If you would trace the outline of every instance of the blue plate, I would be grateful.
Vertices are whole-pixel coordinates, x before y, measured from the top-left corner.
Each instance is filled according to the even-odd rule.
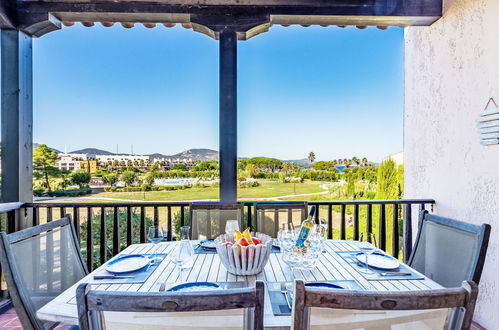
[[[151,261],[148,257],[142,255],[136,254],[131,255],[124,255],[117,258],[107,263],[105,269],[109,272],[115,274],[119,274],[128,273],[140,270],[150,265]]]
[[[202,249],[211,250],[216,250],[216,245],[214,241],[214,239],[206,239],[208,240],[204,240],[200,241],[199,245]]]
[[[189,283],[185,283],[178,285],[174,286],[166,291],[175,292],[189,292],[202,291],[215,290],[220,289],[220,286],[217,284],[209,282],[193,282]]]
[[[338,285],[332,283],[324,282],[308,282],[310,283],[306,283],[305,286],[310,287],[326,288],[335,289],[344,289],[344,288]]]

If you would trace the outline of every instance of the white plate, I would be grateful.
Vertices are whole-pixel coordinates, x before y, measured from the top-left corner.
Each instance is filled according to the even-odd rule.
[[[141,255],[125,255],[109,262],[106,266],[106,270],[111,273],[118,274],[131,272],[139,270],[149,265],[151,259]]]
[[[369,254],[367,265],[376,268],[389,270],[398,268],[400,266],[400,262],[388,256],[379,254],[371,254],[370,256]],[[365,264],[365,258],[366,258],[364,254],[358,254],[356,257],[357,260],[363,264]]]

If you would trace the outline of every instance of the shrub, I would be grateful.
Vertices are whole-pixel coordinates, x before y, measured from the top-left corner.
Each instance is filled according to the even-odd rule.
[[[117,187],[115,186],[112,186],[108,187],[104,187],[104,190],[107,192],[115,192],[117,191]]]
[[[97,242],[100,242],[101,233],[100,229],[100,222],[101,216],[99,214],[92,216],[92,236],[94,244],[93,249],[93,269],[97,268],[100,264],[100,247]],[[111,211],[105,213],[105,228],[106,244],[105,248],[106,250],[105,255],[107,260],[113,257],[113,241],[114,213]],[[121,249],[126,248],[127,226],[127,216],[126,212],[120,212],[118,217],[119,225],[119,229],[120,245]],[[140,214],[133,211],[131,214],[132,216],[132,244],[140,243]],[[81,228],[82,248],[86,250],[87,246],[86,241],[88,226],[88,220],[81,223]],[[153,219],[145,216],[145,231],[149,227],[153,225]],[[86,256],[85,251],[82,255]],[[147,230],[145,233],[147,239]]]
[[[67,190],[55,190],[51,192],[46,193],[52,197],[76,197],[91,194],[92,192],[91,188],[86,187],[88,188],[75,189]]]
[[[249,182],[243,182],[238,185],[240,189],[241,188],[248,188],[261,186],[260,185],[258,181],[251,181]]]
[[[44,191],[44,189],[34,189],[33,191],[33,195],[37,197],[41,197],[43,195]]]

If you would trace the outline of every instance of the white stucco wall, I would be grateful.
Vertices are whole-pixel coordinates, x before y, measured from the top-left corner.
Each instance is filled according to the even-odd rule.
[[[499,0],[445,0],[444,17],[429,27],[411,27],[405,29],[405,95],[404,128],[405,198],[432,198],[436,200],[435,213],[441,215],[479,224],[485,222],[492,224],[492,232],[486,262],[479,289],[480,293],[475,318],[482,325],[490,329],[499,329],[499,145],[486,147],[480,145],[476,127],[476,119],[491,96],[499,103]]]

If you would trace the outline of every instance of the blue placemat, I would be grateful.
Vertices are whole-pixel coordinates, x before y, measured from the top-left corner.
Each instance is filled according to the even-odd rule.
[[[398,268],[390,270],[379,269],[372,267],[367,267],[374,273],[370,274],[363,273],[358,271],[366,266],[355,258],[361,252],[357,251],[336,251],[340,257],[342,257],[346,261],[354,268],[365,278],[368,280],[374,280],[378,281],[385,280],[422,280],[425,278],[418,273],[406,265],[401,262]],[[412,274],[410,275],[380,275],[386,272],[407,272]],[[376,251],[375,254],[383,255],[396,260],[396,259],[384,253]]]
[[[148,278],[165,258],[167,254],[143,254],[144,256],[149,257],[153,257],[161,258],[161,260],[157,260],[150,266],[140,270],[132,272],[121,274],[119,275],[128,276],[134,276],[129,278],[103,279],[94,279],[92,276],[89,283],[96,284],[123,284],[144,283]],[[115,275],[109,272],[104,269],[97,271],[94,275]],[[123,256],[127,254],[121,254],[116,257]]]
[[[292,312],[287,303],[285,295],[281,291],[281,283],[272,282],[268,282],[267,285],[273,314],[276,316],[290,316]],[[319,282],[322,283],[331,283],[342,287],[347,290],[364,290],[358,283],[353,280],[330,280],[326,281],[316,281],[306,282],[309,283]],[[291,297],[290,299],[290,304],[292,305]]]
[[[196,245],[194,250],[196,254],[216,254],[217,252],[217,250],[215,249],[210,249],[202,248],[201,246],[197,245]]]

